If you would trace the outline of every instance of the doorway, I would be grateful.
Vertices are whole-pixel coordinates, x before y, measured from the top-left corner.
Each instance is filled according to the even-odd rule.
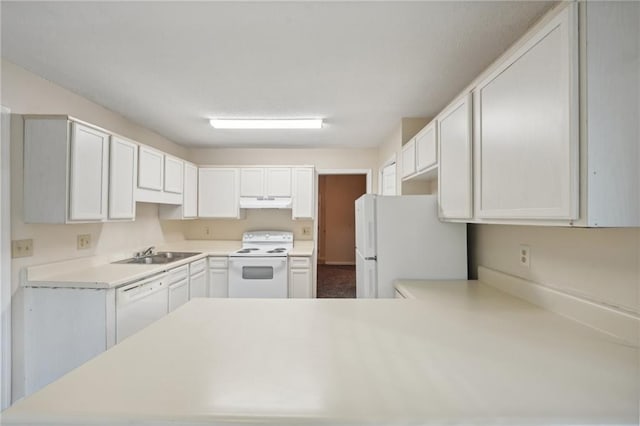
[[[319,174],[318,179],[318,237],[317,298],[356,298],[355,250],[355,200],[367,192],[367,174]]]

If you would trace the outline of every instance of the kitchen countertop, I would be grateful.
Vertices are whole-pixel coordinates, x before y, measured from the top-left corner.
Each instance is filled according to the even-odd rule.
[[[421,286],[421,299],[327,300],[194,299],[174,312],[5,411],[2,419],[4,425],[93,424],[199,425],[237,422],[283,424],[398,424],[638,424],[638,349],[618,342],[587,327],[547,311],[478,282],[460,281]]]
[[[113,260],[124,259],[127,255],[123,255],[115,259],[110,259],[105,256],[98,256],[91,258],[84,258],[44,265],[28,267],[25,285],[31,287],[56,287],[106,289],[116,287],[150,276],[163,272],[208,256],[227,256],[232,252],[238,250],[242,245],[240,241],[206,240],[186,240],[177,242],[158,244],[156,248],[159,251],[174,251],[197,252],[201,254],[167,264],[148,265],[144,264],[112,264]],[[294,241],[294,248],[289,252],[289,256],[311,256],[314,248],[313,241]]]

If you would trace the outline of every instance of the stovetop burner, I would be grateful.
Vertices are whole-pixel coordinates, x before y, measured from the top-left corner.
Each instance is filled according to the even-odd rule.
[[[293,246],[293,236],[291,232],[285,231],[253,231],[249,232],[244,232],[242,242],[244,243],[240,249],[230,254],[231,257],[280,257],[287,256],[288,252]]]

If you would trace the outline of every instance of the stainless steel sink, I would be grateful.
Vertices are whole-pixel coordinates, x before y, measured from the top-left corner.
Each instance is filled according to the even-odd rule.
[[[118,261],[111,263],[122,264],[166,264],[184,259],[201,254],[196,252],[157,252],[157,253],[145,256],[138,257],[134,257]]]

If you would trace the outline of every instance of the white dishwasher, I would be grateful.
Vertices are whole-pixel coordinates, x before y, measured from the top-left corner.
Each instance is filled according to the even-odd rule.
[[[144,328],[164,316],[168,313],[168,293],[167,274],[165,273],[130,284],[117,289],[116,294],[116,343],[119,343],[126,338]]]

